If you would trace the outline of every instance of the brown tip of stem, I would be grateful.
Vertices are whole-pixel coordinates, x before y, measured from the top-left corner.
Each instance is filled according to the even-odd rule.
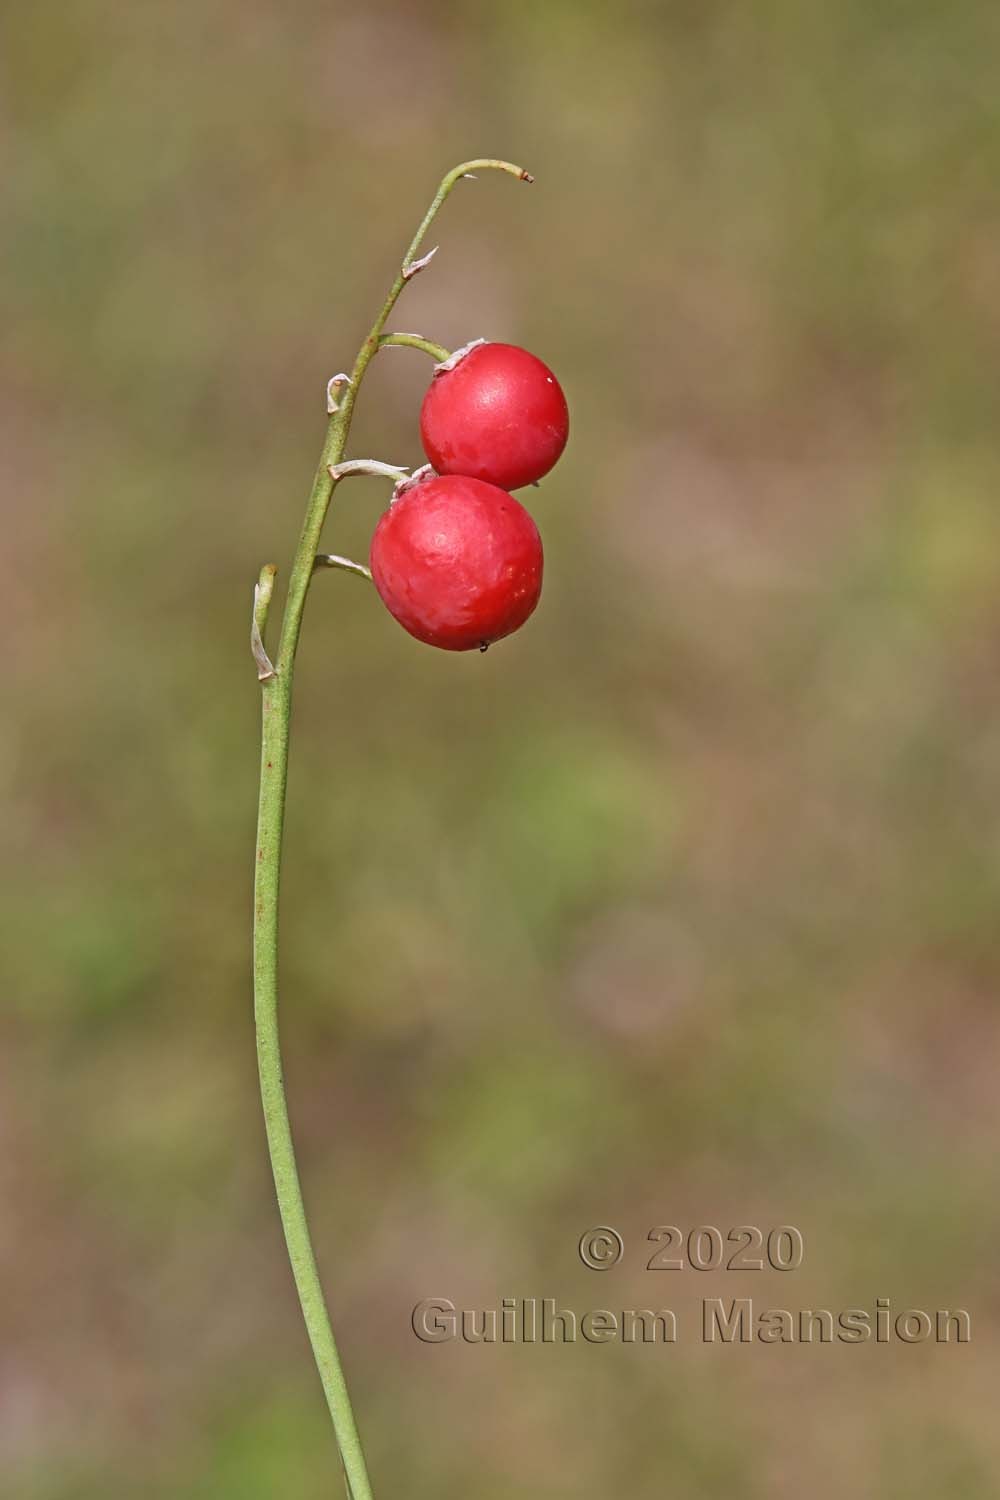
[[[529,183],[533,183],[535,180],[534,175],[528,172],[523,170],[520,175],[520,180]]]

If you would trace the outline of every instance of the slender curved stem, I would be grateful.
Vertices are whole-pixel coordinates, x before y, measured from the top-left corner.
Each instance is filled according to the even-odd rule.
[[[449,351],[442,346],[415,334],[400,332],[395,332],[381,335],[379,342],[379,347],[404,347],[417,349],[427,354],[440,364],[450,357]]]
[[[335,1430],[352,1500],[372,1500],[371,1484],[334,1336],[330,1325],[308,1227],[296,1162],[284,1087],[278,1029],[278,908],[294,663],[310,581],[315,568],[320,535],[339,475],[330,472],[343,458],[355,401],[366,371],[379,346],[387,319],[411,274],[425,233],[457,181],[478,169],[496,169],[530,182],[530,175],[511,163],[487,159],[463,163],[446,174],[408,250],[379,314],[359,351],[341,401],[330,417],[292,567],[276,661],[262,681],[262,743],[254,892],[253,964],[256,1037],[262,1104],[276,1193],[290,1261],[302,1311]],[[254,645],[267,659],[262,640],[274,570],[264,570],[254,598]]]

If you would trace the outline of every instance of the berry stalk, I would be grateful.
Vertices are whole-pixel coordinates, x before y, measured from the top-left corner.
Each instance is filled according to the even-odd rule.
[[[357,355],[350,377],[337,376],[329,383],[331,413],[291,571],[276,660],[272,664],[263,642],[275,570],[266,565],[253,597],[252,644],[262,690],[262,741],[254,890],[253,959],[254,1005],[259,1078],[267,1139],[278,1204],[295,1285],[346,1474],[351,1500],[372,1500],[371,1483],[339,1354],[327,1311],[308,1226],[296,1161],[283,1079],[278,1022],[279,898],[294,666],[308,591],[315,568],[320,537],[346,448],[355,403],[368,366],[384,340],[384,327],[405,285],[429,260],[418,256],[427,230],[457,182],[479,170],[500,170],[530,183],[530,175],[511,163],[491,158],[462,163],[445,176],[407,251],[383,305]],[[396,336],[390,342],[405,342],[435,355],[446,352],[414,336]]]
[[[379,342],[379,347],[404,347],[417,349],[427,354],[438,363],[446,362],[450,357],[449,351],[443,347],[416,334],[400,332],[395,332],[381,335]]]

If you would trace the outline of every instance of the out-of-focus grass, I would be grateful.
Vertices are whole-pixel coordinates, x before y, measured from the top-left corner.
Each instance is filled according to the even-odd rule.
[[[528,629],[481,660],[419,649],[353,578],[317,579],[301,655],[286,883],[284,1016],[290,1091],[319,1248],[380,1495],[591,1495],[988,1497],[1000,1473],[993,1403],[997,989],[1000,545],[997,13],[982,0],[923,3],[450,6],[99,3],[11,7],[3,19],[6,232],[0,288],[8,734],[0,763],[6,792],[0,1402],[3,1491],[20,1500],[328,1495],[337,1472],[282,1254],[255,1098],[246,955],[258,700],[245,642],[251,581],[266,558],[286,569],[321,433],[324,380],[347,362],[441,171],[471,153],[501,151],[537,172],[534,190],[483,179],[447,205],[435,268],[410,289],[398,322],[453,345],[480,334],[526,342],[561,373],[575,416],[571,450],[531,501],[547,543],[546,601]],[[966,1347],[703,1348],[421,1346],[409,1310],[431,1294],[471,1307],[549,1294],[570,1307],[674,1305],[690,1328],[698,1297],[748,1295],[781,1306],[968,1306],[974,1341]],[[649,1226],[791,1222],[807,1237],[803,1269],[762,1280],[645,1274]],[[426,363],[396,351],[375,366],[357,417],[354,450],[412,462]],[[383,495],[374,483],[338,500],[330,543],[362,554]],[[627,1260],[603,1279],[576,1264],[577,1236],[598,1221],[623,1230]]]

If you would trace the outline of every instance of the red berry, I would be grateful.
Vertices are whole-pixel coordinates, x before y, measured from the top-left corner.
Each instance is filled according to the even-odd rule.
[[[562,453],[568,437],[569,418],[566,401],[558,382],[545,364],[523,348],[500,343],[485,343],[472,347],[453,368],[436,373],[425,396],[421,413],[421,436],[427,456],[438,473],[467,475],[510,490],[536,481],[550,471]]]
[[[463,476],[432,477],[405,491],[380,518],[371,543],[370,564],[375,587],[389,611],[410,634],[422,641],[454,652],[482,648],[518,629],[534,611],[541,591],[543,559],[541,541],[533,519],[517,500],[500,488]]]

